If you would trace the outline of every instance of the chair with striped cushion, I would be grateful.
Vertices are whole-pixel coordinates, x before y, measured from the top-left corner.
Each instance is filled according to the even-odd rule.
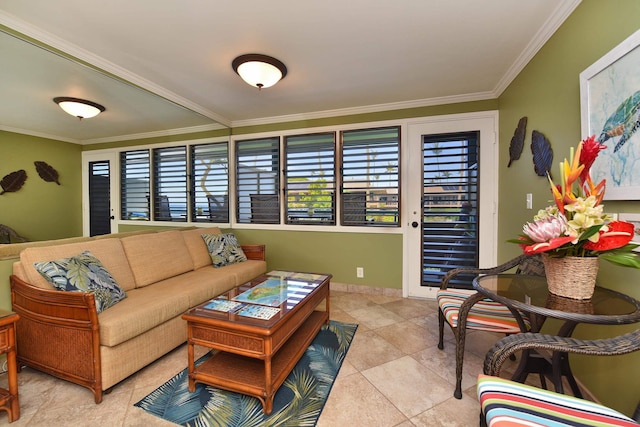
[[[621,413],[600,404],[586,400],[526,385],[497,377],[480,374],[478,378],[477,392],[481,407],[480,425],[491,427],[522,426],[536,427],[549,426],[639,426],[637,422]],[[640,417],[640,411],[636,410],[635,417]]]
[[[439,307],[439,336],[438,349],[444,349],[444,324],[447,323],[453,331],[456,341],[456,384],[454,395],[457,399],[461,399],[462,395],[461,387],[466,329],[471,329],[508,334],[513,334],[529,330],[530,328],[529,320],[523,312],[517,317],[504,305],[485,298],[474,290],[449,288],[449,284],[456,276],[465,275],[496,274],[517,268],[517,274],[544,275],[544,267],[539,256],[531,256],[521,255],[516,258],[493,268],[459,268],[450,270],[443,278],[440,289],[437,293],[437,300]]]

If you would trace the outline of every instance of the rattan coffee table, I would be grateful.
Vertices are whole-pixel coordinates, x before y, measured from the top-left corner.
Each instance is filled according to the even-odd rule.
[[[265,415],[272,412],[274,395],[317,334],[322,325],[329,322],[329,286],[332,275],[277,271],[272,271],[191,310],[182,316],[188,323],[188,365],[189,391],[194,393],[196,383],[202,383],[231,391],[253,396],[261,401]],[[196,367],[193,353],[195,344],[217,350],[211,357]],[[325,311],[317,310],[324,299]]]

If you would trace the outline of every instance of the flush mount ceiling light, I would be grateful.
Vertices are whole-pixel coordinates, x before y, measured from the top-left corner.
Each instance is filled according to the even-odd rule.
[[[287,68],[282,62],[275,58],[266,55],[258,54],[245,54],[234,59],[232,63],[232,68],[246,83],[259,89],[271,87],[287,75]]]
[[[93,117],[106,110],[104,106],[91,101],[70,97],[57,97],[52,100],[61,107],[66,112],[71,115],[80,119]]]

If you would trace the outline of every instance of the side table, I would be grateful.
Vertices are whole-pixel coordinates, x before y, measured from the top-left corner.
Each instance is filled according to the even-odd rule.
[[[8,412],[8,421],[12,422],[16,420],[20,417],[20,413],[18,391],[16,352],[15,327],[16,323],[19,319],[19,315],[10,311],[0,310],[0,354],[6,353],[7,359],[8,389],[0,389],[0,409]]]

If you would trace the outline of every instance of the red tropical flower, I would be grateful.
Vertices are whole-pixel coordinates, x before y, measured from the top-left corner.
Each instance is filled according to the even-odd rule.
[[[551,239],[547,242],[537,243],[524,247],[524,254],[531,255],[539,253],[546,252],[550,250],[555,249],[567,243],[572,242],[573,238],[569,236],[559,237]]]
[[[624,221],[613,221],[608,224],[608,231],[604,232],[600,232],[599,240],[595,242],[588,241],[584,246],[585,249],[595,251],[603,251],[615,249],[625,246],[632,240],[634,231],[634,225]]]
[[[600,150],[608,148],[596,140],[595,139],[595,134],[582,141],[582,148],[580,154],[579,163],[585,167],[581,172],[580,177],[580,183],[582,186],[587,179],[589,175],[591,167],[597,157]]]

